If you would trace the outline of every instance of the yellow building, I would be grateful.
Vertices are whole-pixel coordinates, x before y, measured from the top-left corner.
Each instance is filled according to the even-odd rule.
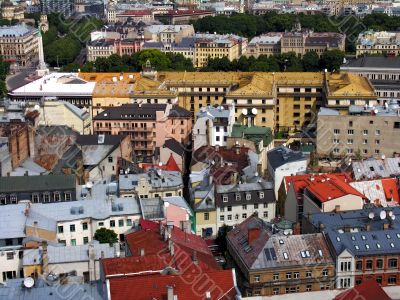
[[[239,59],[241,55],[245,53],[247,45],[247,39],[245,38],[234,35],[200,34],[195,34],[195,41],[194,66],[199,68],[207,65],[208,59],[211,58],[218,58],[227,57],[231,62],[235,59]]]
[[[153,78],[148,78],[139,73],[80,73],[79,76],[83,79],[89,81],[95,81],[96,85],[93,92],[92,105],[92,113],[93,117],[105,110],[111,107],[132,103],[157,103],[161,104],[170,103],[177,103],[177,97],[175,93],[161,87],[161,83]]]
[[[368,79],[354,74],[343,73],[305,72],[278,72],[274,73],[260,72],[160,72],[136,73],[80,73],[80,77],[88,81],[97,81],[93,94],[93,116],[107,108],[128,103],[175,103],[191,112],[195,116],[201,108],[209,105],[234,104],[236,121],[245,124],[250,122],[254,125],[269,127],[282,131],[291,131],[313,125],[316,121],[316,114],[320,107],[325,106],[339,109],[345,114],[349,105],[376,105],[377,99],[374,89]]]
[[[348,107],[351,105],[374,106],[378,105],[377,97],[374,89],[369,80],[356,74],[350,73],[333,73],[335,74],[326,73],[325,75],[326,107],[335,109],[340,111],[341,114],[348,114]]]

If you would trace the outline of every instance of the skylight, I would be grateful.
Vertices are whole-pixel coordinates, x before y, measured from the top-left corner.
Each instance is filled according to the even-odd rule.
[[[356,250],[359,250],[359,246],[357,245],[354,246]]]
[[[319,256],[322,257],[323,257],[323,253],[322,250],[318,250]]]
[[[366,236],[364,235],[360,236],[362,237],[362,240],[366,240]]]
[[[389,239],[391,239],[391,236],[388,234],[386,234],[386,238]]]
[[[284,259],[287,260],[288,260],[288,256],[287,252],[283,252]]]
[[[367,244],[366,243],[365,247],[367,250],[371,247]]]
[[[381,247],[381,246],[378,242],[376,245],[379,250]]]
[[[390,243],[390,245],[393,249],[394,247],[394,243]]]
[[[336,237],[336,238],[338,242],[342,241],[340,239],[340,237]]]

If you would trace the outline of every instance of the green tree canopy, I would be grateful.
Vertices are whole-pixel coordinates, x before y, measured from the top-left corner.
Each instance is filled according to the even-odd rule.
[[[330,71],[336,71],[340,70],[340,66],[344,63],[343,62],[345,56],[343,52],[335,49],[336,50],[331,50],[327,51],[322,54],[320,63],[322,68],[327,70]]]
[[[319,57],[317,53],[313,51],[310,51],[305,54],[302,59],[303,69],[306,71],[318,71],[320,70],[319,61]]]
[[[118,242],[118,237],[116,233],[113,230],[104,228],[100,228],[96,230],[94,237],[94,239],[100,242],[101,243],[106,243],[113,244],[117,242]]]

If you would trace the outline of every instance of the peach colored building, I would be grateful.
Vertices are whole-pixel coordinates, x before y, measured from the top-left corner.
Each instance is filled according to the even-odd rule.
[[[192,126],[192,116],[190,112],[178,106],[169,104],[125,104],[119,107],[112,107],[98,114],[93,120],[93,124],[94,132],[98,134],[109,134],[114,135],[123,134],[130,135],[132,140],[132,145],[136,155],[141,156],[152,156],[156,147],[162,147],[167,139],[172,138],[185,144],[189,141],[189,137]]]

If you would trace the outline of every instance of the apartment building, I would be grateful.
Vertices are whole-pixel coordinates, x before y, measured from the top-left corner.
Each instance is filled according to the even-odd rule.
[[[380,105],[389,100],[395,98],[400,99],[400,57],[366,56],[349,62],[341,66],[340,70],[346,72],[357,74],[365,77],[369,79],[375,89]]]
[[[333,173],[335,174],[300,175],[286,176],[283,181],[279,193],[278,203],[280,215],[286,219],[301,226],[303,215],[324,212],[348,211],[358,209],[362,209],[369,200],[360,189],[357,189],[350,184],[351,178],[344,173]]]
[[[131,55],[142,50],[144,45],[144,39],[140,37],[130,38],[123,39],[119,38],[113,39],[97,39],[91,42],[86,45],[87,57],[88,61],[94,61],[98,58],[106,58],[113,54],[116,54],[121,56],[126,55]]]
[[[227,185],[216,185],[215,190],[215,203],[216,209],[217,229],[219,229],[226,225],[229,226],[236,226],[253,214],[257,214],[261,220],[268,222],[275,218],[275,214],[276,202],[272,184],[260,178],[252,182]]]
[[[398,231],[398,223],[393,220],[399,217],[400,211],[398,207],[388,209],[376,208],[335,213],[337,214],[323,213],[310,215],[306,217],[306,222],[304,228],[309,232],[323,232],[327,238],[327,242],[332,252],[336,265],[336,288],[346,288],[353,287],[360,284],[367,279],[374,279],[383,287],[399,284],[399,247],[400,235]]]
[[[271,32],[255,37],[250,41],[245,54],[248,57],[253,56],[257,58],[261,55],[269,56],[292,52],[299,56],[302,56],[308,52],[314,52],[321,56],[326,51],[335,49],[345,51],[345,40],[346,36],[343,34],[331,32],[315,32],[312,30],[305,30],[300,27],[287,32]]]
[[[120,175],[119,180],[119,192],[122,197],[157,198],[160,197],[183,196],[183,181],[181,172],[177,171],[167,171],[156,168],[151,168],[145,173]]]
[[[342,156],[373,157],[379,157],[384,156],[391,157],[398,152],[399,145],[397,139],[398,131],[400,128],[399,106],[396,100],[391,100],[384,106],[349,106],[349,115],[343,115],[338,118],[340,112],[330,109],[322,108],[318,114],[317,131],[317,153],[322,156],[326,156],[333,155],[338,157]]]
[[[192,126],[191,115],[188,111],[178,106],[169,104],[124,104],[123,106],[111,108],[102,112],[93,118],[93,128],[94,132],[99,134],[114,135],[122,134],[129,135],[132,141],[135,154],[145,156],[152,155],[155,147],[161,147],[167,138],[173,138],[183,143],[187,143],[188,141]]]
[[[196,117],[196,121],[193,127],[193,144],[194,142],[193,151],[203,146],[226,146],[227,139],[231,134],[233,125],[235,121],[235,116],[234,118],[235,111],[234,106],[221,106],[223,105],[217,107],[209,106],[202,108]]]
[[[247,38],[240,37],[232,34],[228,35],[206,34],[198,33],[194,35],[195,41],[195,49],[194,66],[199,68],[207,65],[208,59],[211,58],[218,58],[227,57],[231,61],[240,58],[241,55],[245,53],[247,46]]]
[[[62,14],[66,18],[70,17],[73,13],[73,1],[69,0],[45,0],[39,2],[40,10],[42,14],[48,15],[52,13],[58,13]]]
[[[4,26],[0,28],[0,54],[4,60],[8,61],[21,67],[36,67],[39,58],[38,29],[22,24],[11,26]]]
[[[335,265],[324,238],[322,234],[288,235],[271,232],[271,226],[253,214],[227,234],[227,248],[235,263],[242,279],[239,283],[243,293],[247,296],[266,296],[333,289],[335,281]]]
[[[160,42],[164,44],[180,43],[184,37],[192,37],[195,33],[194,30],[193,25],[151,25],[144,28],[144,39],[149,40],[155,42]]]
[[[180,9],[178,10],[169,10],[157,13],[154,15],[155,20],[162,22],[164,24],[175,25],[184,24],[188,24],[199,19],[209,16],[213,16],[216,14],[212,11],[207,10],[187,9]]]
[[[373,55],[378,54],[392,56],[398,56],[400,53],[400,32],[395,32],[379,31],[369,30],[359,34],[356,45],[356,56],[359,57],[365,55]]]
[[[71,201],[77,201],[75,184],[76,186],[75,176],[71,175],[58,175],[48,174],[50,175],[26,176],[9,176],[1,178],[0,187],[0,205],[12,204],[16,204],[22,201],[30,201],[33,203],[47,203]]]

